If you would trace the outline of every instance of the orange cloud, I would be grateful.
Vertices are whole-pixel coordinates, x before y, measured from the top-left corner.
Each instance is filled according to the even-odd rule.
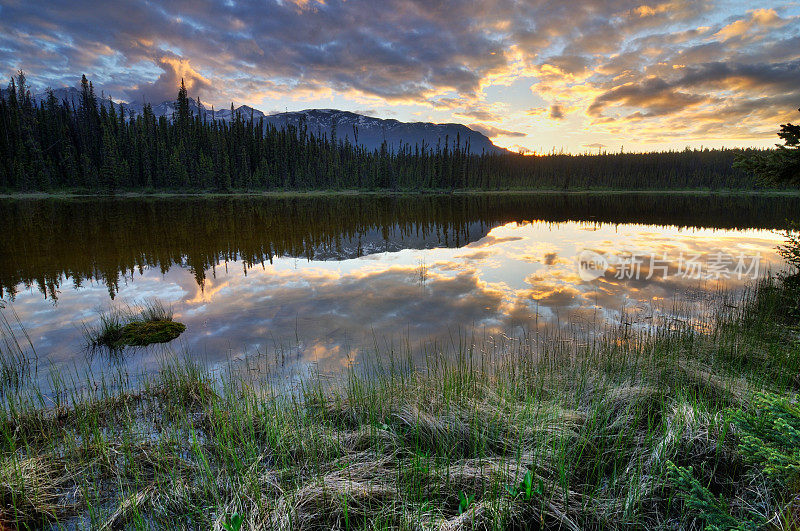
[[[745,19],[741,19],[727,25],[717,32],[714,36],[724,41],[734,38],[742,38],[754,30],[761,30],[780,27],[790,22],[778,16],[774,9],[762,9],[753,10],[749,12],[749,17]]]

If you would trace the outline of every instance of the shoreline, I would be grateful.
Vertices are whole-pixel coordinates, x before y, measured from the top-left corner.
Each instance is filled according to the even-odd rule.
[[[474,190],[470,189],[446,191],[440,190],[351,190],[313,190],[204,192],[152,192],[132,191],[117,193],[54,192],[0,193],[0,200],[27,199],[54,199],[97,198],[110,199],[171,198],[196,197],[201,198],[288,198],[357,196],[364,197],[418,197],[459,196],[494,196],[515,195],[519,196],[540,195],[687,195],[710,196],[800,197],[800,190],[759,190],[725,189],[714,190],[698,189],[636,190],[626,189],[572,189],[568,190],[548,189],[492,190]]]

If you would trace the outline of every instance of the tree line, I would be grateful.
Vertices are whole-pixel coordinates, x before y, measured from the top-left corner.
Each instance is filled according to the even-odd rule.
[[[237,112],[230,121],[214,120],[192,113],[186,89],[181,83],[173,117],[156,116],[148,103],[140,114],[127,113],[122,105],[96,95],[92,83],[83,75],[78,101],[58,101],[51,90],[39,102],[33,98],[23,72],[19,73],[0,94],[0,191],[23,192],[69,190],[110,193],[129,190],[216,191],[335,189],[432,190],[473,189],[551,189],[598,188],[645,189],[705,188],[751,188],[761,186],[746,170],[731,166],[736,157],[754,150],[690,150],[640,154],[624,153],[531,156],[492,153],[474,154],[460,138],[446,138],[435,146],[406,144],[391,150],[385,142],[380,149],[370,150],[337,138],[335,132],[311,131],[304,123],[280,128]]]

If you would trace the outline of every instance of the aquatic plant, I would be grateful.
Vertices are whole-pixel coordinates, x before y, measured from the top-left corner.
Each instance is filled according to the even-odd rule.
[[[427,282],[428,276],[428,267],[426,263],[424,258],[420,258],[416,270],[416,275],[418,282],[418,284],[423,285]]]
[[[153,321],[135,321],[124,325],[120,331],[120,338],[116,344],[120,346],[144,346],[156,343],[166,343],[178,337],[186,328],[184,324],[167,320],[157,320]]]
[[[166,343],[178,337],[186,328],[184,324],[173,321],[173,310],[156,299],[148,299],[142,303],[142,307],[136,310],[129,307],[115,307],[101,313],[99,326],[94,327],[84,326],[84,335],[89,346],[94,348],[103,347],[113,350],[118,350],[128,346],[144,346],[155,343]]]
[[[17,392],[23,385],[31,374],[32,366],[34,371],[37,356],[31,340],[23,327],[18,315],[12,308],[8,309],[0,303],[0,344],[0,397],[11,391]],[[11,312],[14,322],[10,321],[6,312]]]
[[[158,299],[154,298],[145,299],[141,304],[140,317],[143,322],[150,322],[173,321],[173,310],[171,306],[164,305],[164,303]]]

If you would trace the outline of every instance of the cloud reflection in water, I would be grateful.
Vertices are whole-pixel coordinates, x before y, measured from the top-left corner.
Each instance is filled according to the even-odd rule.
[[[459,248],[408,249],[340,260],[302,260],[285,256],[251,269],[234,260],[208,270],[202,288],[188,269],[175,265],[164,273],[154,267],[129,275],[116,300],[131,303],[154,295],[173,305],[176,319],[187,324],[187,331],[172,349],[185,350],[215,365],[261,351],[271,360],[281,351],[284,371],[302,374],[312,364],[325,373],[358,361],[373,350],[374,343],[417,346],[448,341],[460,331],[474,330],[482,334],[516,333],[557,322],[562,326],[614,323],[625,312],[638,320],[670,308],[673,299],[690,300],[693,292],[708,290],[714,283],[656,274],[651,279],[616,279],[613,269],[597,280],[586,282],[579,278],[574,257],[585,248],[612,255],[629,252],[675,258],[682,253],[698,253],[706,259],[716,252],[758,254],[775,269],[781,263],[774,248],[782,239],[774,232],[759,230],[684,229],[643,225],[604,225],[581,222],[551,223],[508,223],[491,230],[485,237]],[[56,307],[34,290],[20,288],[13,305],[29,331],[40,355],[57,368],[79,367],[86,362],[81,350],[80,321],[94,319],[97,309],[110,303],[107,286],[95,281],[76,288],[66,279]],[[159,347],[137,351],[117,362],[133,372],[154,370],[165,350]],[[91,367],[101,370],[108,361],[95,358],[87,360]],[[736,289],[747,281],[732,278],[725,285]],[[420,267],[427,269],[422,279]]]

